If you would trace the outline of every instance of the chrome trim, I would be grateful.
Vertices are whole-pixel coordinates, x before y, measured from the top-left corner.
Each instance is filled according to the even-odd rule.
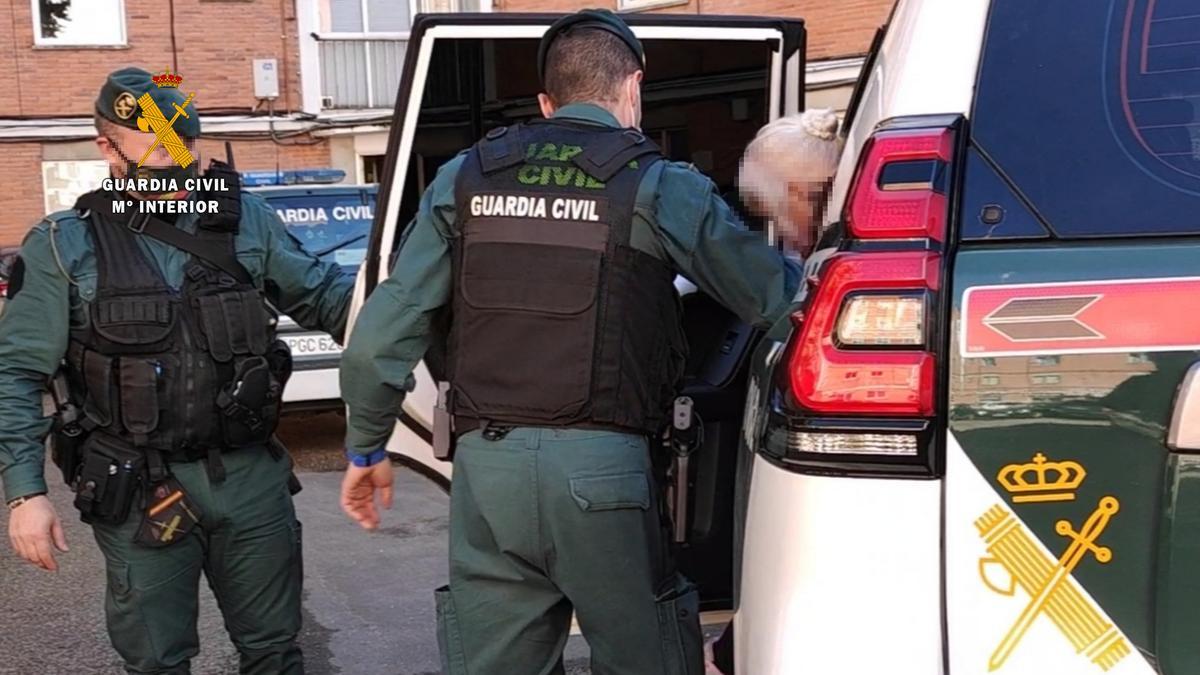
[[[1167,444],[1172,450],[1185,451],[1200,451],[1200,361],[1191,366],[1180,385],[1176,397],[1174,411],[1168,434]]]

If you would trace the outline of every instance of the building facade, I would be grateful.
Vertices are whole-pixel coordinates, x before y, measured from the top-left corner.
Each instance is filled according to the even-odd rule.
[[[0,246],[15,245],[43,214],[68,207],[79,193],[92,188],[108,172],[94,144],[93,101],[107,72],[132,64],[157,72],[168,68],[184,77],[182,90],[193,93],[205,129],[199,148],[202,166],[212,157],[224,158],[226,142],[231,145],[238,170],[336,168],[346,171],[346,182],[375,182],[382,168],[392,110],[413,19],[420,12],[564,12],[597,5],[620,11],[799,16],[806,18],[808,29],[807,105],[844,108],[875,29],[884,22],[894,0],[31,0],[0,5],[0,127]]]

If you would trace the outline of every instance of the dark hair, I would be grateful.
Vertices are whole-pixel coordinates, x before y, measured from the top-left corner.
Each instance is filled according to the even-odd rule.
[[[94,124],[100,137],[106,137],[111,138],[116,130],[121,127],[102,115],[98,112],[94,112]]]
[[[593,28],[579,28],[565,33],[554,39],[546,56],[545,91],[558,106],[579,102],[615,102],[620,84],[629,76],[641,69],[637,59],[629,48],[621,39],[606,31]]]

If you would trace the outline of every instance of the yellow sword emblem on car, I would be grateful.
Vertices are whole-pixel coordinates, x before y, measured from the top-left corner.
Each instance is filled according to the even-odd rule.
[[[1107,621],[1070,578],[1071,573],[1090,553],[1103,565],[1112,559],[1112,551],[1095,543],[1119,508],[1116,497],[1105,496],[1078,532],[1066,519],[1056,523],[1056,532],[1072,541],[1057,561],[1041,552],[1031,536],[1014,516],[999,505],[993,506],[975,523],[992,557],[980,559],[979,572],[986,586],[1002,595],[1013,595],[1018,585],[1030,595],[1030,601],[1001,641],[989,660],[989,670],[994,671],[1002,667],[1038,616],[1045,614],[1068,639],[1078,653],[1085,653],[1087,658],[1106,671],[1130,653],[1130,648],[1117,628]],[[998,587],[987,578],[986,567],[998,562],[1010,576],[1012,582],[1008,588]]]

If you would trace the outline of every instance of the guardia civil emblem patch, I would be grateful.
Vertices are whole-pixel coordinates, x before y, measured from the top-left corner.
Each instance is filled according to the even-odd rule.
[[[123,92],[113,101],[113,112],[122,120],[128,119],[135,113],[137,105],[136,100],[130,92]]]

